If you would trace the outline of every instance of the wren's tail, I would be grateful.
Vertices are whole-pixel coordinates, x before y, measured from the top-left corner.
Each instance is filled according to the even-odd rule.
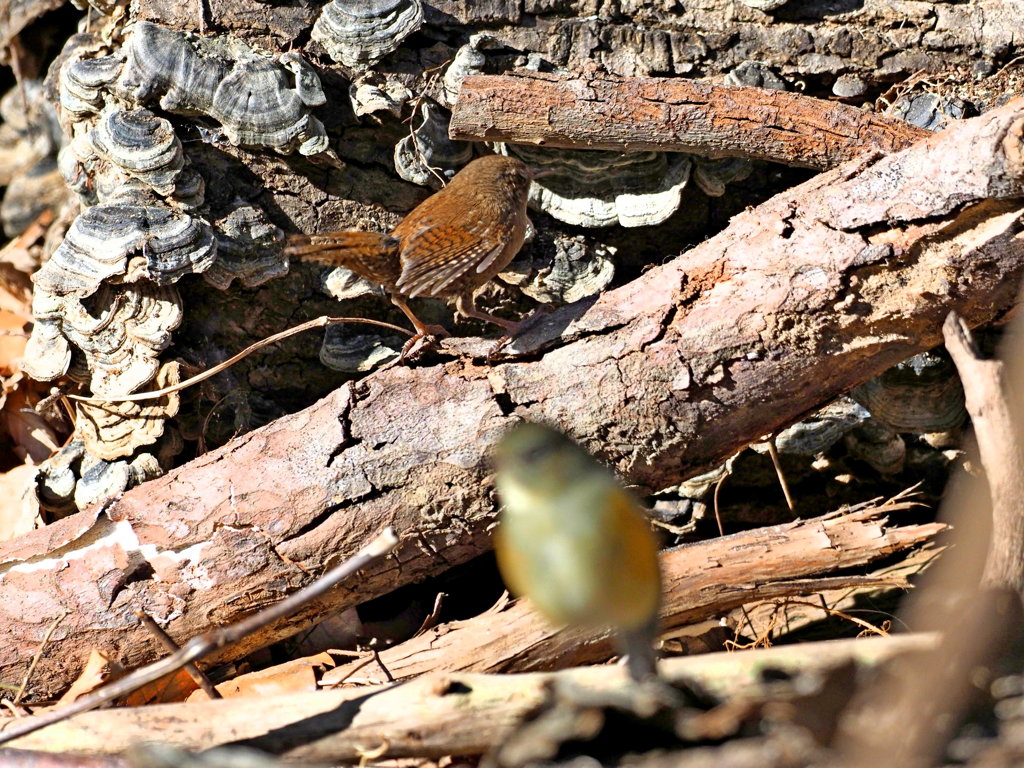
[[[290,235],[283,253],[290,258],[335,267],[345,267],[374,282],[393,285],[400,273],[398,253],[399,241],[391,236],[380,233],[351,230],[312,235]]]

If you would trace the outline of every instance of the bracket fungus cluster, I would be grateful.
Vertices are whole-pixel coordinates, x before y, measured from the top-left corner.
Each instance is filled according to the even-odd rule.
[[[78,194],[81,210],[47,263],[34,275],[34,330],[27,347],[25,370],[37,380],[51,380],[66,375],[87,384],[94,395],[124,395],[178,381],[180,363],[161,359],[183,317],[185,307],[176,285],[185,275],[201,274],[216,288],[226,289],[236,280],[250,288],[287,272],[288,264],[281,252],[282,233],[261,210],[240,200],[212,211],[205,200],[205,182],[190,162],[177,128],[191,119],[215,121],[228,143],[286,154],[296,152],[336,164],[325,130],[309,109],[325,101],[317,73],[293,51],[274,59],[229,36],[196,36],[140,21],[129,28],[120,50],[90,34],[75,35],[62,55],[58,79],[60,124],[67,138],[57,164],[68,187]],[[165,457],[167,446],[181,441],[165,430],[165,422],[178,411],[177,394],[145,401],[79,405],[75,439],[83,456],[60,458],[66,468],[60,472],[40,471],[42,499],[94,500],[152,474],[159,462],[143,448]],[[76,467],[82,489],[49,488],[50,481],[67,484],[67,472]],[[146,471],[128,469],[140,460]],[[197,135],[214,135],[204,128]]]

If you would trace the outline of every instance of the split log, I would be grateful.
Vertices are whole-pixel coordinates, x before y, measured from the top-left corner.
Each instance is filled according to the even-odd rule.
[[[304,585],[335,556],[350,557],[375,531],[391,525],[404,541],[395,555],[359,582],[224,653],[235,657],[293,633],[326,615],[460,563],[488,549],[496,512],[487,463],[489,448],[512,420],[543,419],[561,426],[644,491],[672,486],[912,354],[936,345],[945,313],[955,308],[970,325],[991,321],[1013,305],[1024,266],[1024,237],[1020,230],[1024,100],[1015,100],[983,117],[957,124],[894,156],[866,158],[826,173],[739,216],[719,235],[620,289],[556,310],[511,346],[508,357],[493,364],[462,356],[421,367],[393,367],[344,386],[317,404],[242,437],[124,495],[104,508],[89,510],[0,546],[0,676],[20,679],[50,622],[67,610],[36,670],[31,690],[35,697],[51,696],[70,683],[92,644],[132,667],[160,654],[154,640],[138,626],[134,610],[145,610],[179,642],[265,605]]]
[[[152,741],[156,733],[161,742],[196,750],[240,742],[299,760],[333,763],[356,761],[369,749],[387,747],[380,758],[405,757],[479,756],[503,740],[526,714],[544,701],[545,690],[553,680],[567,681],[594,693],[620,690],[629,683],[622,667],[588,667],[557,672],[509,675],[443,674],[424,676],[408,683],[318,691],[267,697],[249,697],[93,711],[13,741],[11,746],[45,751],[116,754],[141,741]],[[833,641],[672,659],[662,664],[666,679],[697,683],[722,699],[763,693],[763,670],[768,667],[790,673],[824,671],[849,662],[869,668],[900,654],[934,646],[933,635],[912,634],[886,637]]]
[[[599,149],[629,152],[648,150],[682,152],[713,157],[732,156],[822,170],[832,168],[868,151],[888,153],[904,149],[930,133],[893,117],[780,90],[718,86],[706,82],[663,78],[616,78],[601,74],[565,75],[523,72],[512,75],[471,76],[464,80],[451,118],[450,133],[456,139],[514,142],[571,149]]]
[[[751,602],[809,594],[840,585],[844,578],[812,580],[807,577],[866,564],[928,541],[945,527],[939,523],[887,528],[884,516],[906,506],[894,504],[743,532],[662,552],[661,561],[665,590],[661,621],[664,630],[695,624]],[[396,680],[436,671],[502,672],[551,670],[606,660],[615,653],[613,638],[609,633],[577,627],[554,628],[521,599],[467,620],[442,625],[379,653],[383,664]],[[347,679],[362,663],[340,665],[325,676],[325,682]],[[380,683],[386,679],[382,671],[366,667],[359,675]],[[893,586],[897,579],[874,579],[875,584]],[[845,586],[858,586],[856,575]]]

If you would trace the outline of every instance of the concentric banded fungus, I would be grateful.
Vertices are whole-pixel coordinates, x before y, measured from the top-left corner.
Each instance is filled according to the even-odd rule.
[[[147,22],[138,22],[124,47],[126,62],[115,87],[121,95],[141,104],[157,101],[162,109],[176,114],[209,116],[219,122],[229,142],[235,145],[266,146],[286,155],[296,150],[305,156],[328,152],[328,140],[322,124],[308,110],[325,102],[316,73],[295,54],[283,56],[285,67],[234,38],[197,38]]]
[[[368,295],[384,296],[382,288],[359,276],[352,271],[342,267],[338,267],[330,271],[323,280],[323,287],[326,293],[338,300],[344,300],[357,298]]]
[[[81,59],[73,58],[66,61],[61,71],[59,98],[61,109],[72,117],[99,113],[104,105],[104,97],[102,91],[110,86],[120,75],[124,61],[120,56],[105,56],[101,57]]]
[[[312,38],[321,44],[328,53],[336,62],[355,69],[367,68],[398,48],[403,40],[422,26],[423,14],[420,0],[331,0],[323,8],[313,28]]]
[[[368,334],[355,334],[340,326],[327,326],[319,355],[321,362],[327,367],[340,372],[349,373],[360,373],[369,371],[381,364],[397,358],[401,349],[401,342],[389,345],[380,335]]]
[[[423,97],[419,109],[421,121],[419,126],[396,144],[394,154],[395,169],[402,178],[413,183],[441,188],[443,176],[445,182],[451,179],[460,168],[472,159],[472,145],[468,142],[450,140],[448,136],[450,113],[428,97]]]
[[[262,210],[251,206],[241,206],[214,224],[218,246],[216,260],[210,269],[203,273],[204,279],[212,285],[222,290],[227,290],[236,278],[245,287],[254,287],[287,273],[289,269],[288,259],[282,254],[283,232],[269,221]]]
[[[553,248],[532,249],[511,263],[499,276],[504,282],[517,286],[525,295],[545,303],[566,304],[597,293],[609,285],[614,276],[615,267],[611,257],[615,250],[602,244],[593,247],[581,236],[556,235]],[[543,255],[533,257],[538,252]]]
[[[849,456],[865,462],[881,474],[897,474],[903,470],[906,460],[906,445],[902,437],[888,426],[874,418],[868,418],[845,435],[844,440]]]
[[[442,86],[439,96],[439,101],[449,109],[453,108],[463,81],[469,75],[482,73],[487,58],[481,49],[495,43],[495,39],[489,35],[478,33],[471,36],[468,43],[460,47],[446,70],[442,80]]]
[[[83,440],[86,451],[92,456],[109,461],[132,455],[138,448],[154,444],[164,432],[166,420],[176,415],[179,407],[179,394],[173,393],[160,398],[138,402],[120,402],[99,404],[79,403],[75,434]],[[172,386],[180,382],[180,363],[172,361],[164,365],[157,375],[153,388],[162,388]]]
[[[807,418],[785,429],[776,435],[776,445],[780,453],[810,456],[822,453],[840,441],[849,432],[867,420],[870,416],[866,409],[847,397],[840,397]]]
[[[75,506],[79,509],[83,509],[92,504],[101,503],[115,497],[131,487],[164,474],[156,457],[148,453],[141,453],[130,462],[124,460],[114,461],[105,461],[87,454],[82,457],[80,469],[81,475],[75,484],[74,493]]]
[[[898,432],[920,434],[949,431],[958,427],[966,420],[966,413],[963,388],[952,362],[947,356],[926,352],[912,357],[852,390],[849,395],[868,410],[874,418]]]
[[[160,196],[170,196],[175,190],[175,183],[185,165],[181,144],[169,122],[146,109],[124,110],[113,105],[105,109],[95,128],[90,133],[91,141],[99,155],[149,186]]]
[[[133,285],[115,286],[105,284],[85,303],[68,296],[62,312],[61,330],[70,343],[82,352],[91,375],[90,386],[94,393],[103,394],[131,393],[141,388],[153,378],[160,366],[158,356],[171,343],[171,332],[179,326],[182,318],[182,307],[179,295],[173,287],[161,287],[148,282],[141,282]]]
[[[22,367],[29,376],[38,381],[50,381],[63,375],[68,371],[71,361],[71,348],[62,330],[62,318],[66,297],[53,295],[37,287],[33,294],[33,311],[34,323],[31,335],[27,343]]]
[[[199,219],[158,206],[135,206],[116,203],[98,205],[87,209],[76,218],[61,245],[33,279],[38,288],[50,294],[86,297],[95,292],[103,281],[116,276],[126,275],[126,281],[144,277],[160,284],[172,283],[186,273],[205,271],[216,257],[216,243],[209,225]]]
[[[496,144],[495,149],[503,154],[519,157],[531,167],[549,169],[553,172],[531,186],[530,200],[533,205],[565,223],[590,227],[601,227],[619,224],[626,227],[646,226],[661,223],[674,213],[680,205],[683,190],[688,181],[692,164],[689,156],[654,152],[624,154],[607,151],[571,151],[520,145]]]

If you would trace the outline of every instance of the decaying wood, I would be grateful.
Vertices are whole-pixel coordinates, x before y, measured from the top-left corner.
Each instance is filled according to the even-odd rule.
[[[940,524],[887,527],[886,516],[897,513],[902,505],[869,507],[858,511],[747,531],[669,550],[660,555],[666,589],[661,613],[663,629],[669,630],[717,616],[750,602],[810,594],[822,589],[843,587],[842,578],[812,583],[808,577],[866,564],[930,540],[944,527]],[[554,628],[521,599],[467,620],[442,625],[379,653],[384,665],[396,680],[436,671],[503,672],[550,670],[606,660],[615,653],[612,636],[604,632],[576,627]],[[346,679],[360,664],[356,662],[337,667],[325,676],[325,681]],[[379,683],[386,680],[382,671],[368,667],[359,671],[359,676]],[[873,580],[891,586],[901,579]]]
[[[132,672],[66,704],[33,718],[23,719],[0,732],[0,743],[4,743],[24,733],[29,733],[72,716],[112,702],[212,654],[216,650],[231,645],[273,623],[289,616],[351,577],[360,570],[373,564],[392,550],[398,542],[393,530],[385,529],[373,538],[355,555],[336,566],[310,585],[265,609],[226,627],[216,628],[193,639],[167,657]],[[158,639],[162,646],[174,642],[165,636]]]
[[[1024,445],[1022,439],[1024,424],[1015,406],[1018,401],[1010,395],[1002,361],[982,359],[973,344],[969,331],[955,314],[951,313],[943,327],[946,346],[956,366],[964,387],[966,404],[974,429],[991,496],[992,524],[988,553],[982,581],[991,586],[1008,588],[1024,594]]]
[[[660,78],[617,78],[599,74],[567,75],[521,72],[513,75],[473,76],[464,80],[453,110],[450,132],[457,139],[515,142],[573,149],[601,149],[627,152],[647,150],[684,152],[711,157],[731,156],[778,162],[793,166],[829,169],[868,151],[888,153],[904,149],[929,132],[892,117],[786,91],[720,86],[700,81]]]
[[[297,759],[343,762],[358,760],[363,752],[384,746],[382,757],[430,757],[480,755],[504,739],[516,723],[543,701],[546,688],[554,680],[567,681],[591,691],[613,691],[629,684],[622,667],[588,667],[557,672],[509,675],[453,674],[428,675],[406,683],[309,692],[268,697],[251,697],[93,711],[13,742],[18,748],[103,754],[119,753],[136,741],[151,740],[156,733],[162,742],[194,749],[205,749],[229,742],[254,746]],[[933,647],[935,641],[932,635],[908,635],[835,641],[671,659],[663,663],[663,671],[668,680],[696,682],[720,697],[753,696],[761,692],[765,667],[787,672],[818,672],[849,662],[869,668],[902,653]]]
[[[34,676],[33,695],[50,696],[69,684],[91,644],[132,667],[148,661],[160,652],[133,614],[144,609],[179,642],[265,606],[304,585],[334,558],[351,556],[369,532],[391,525],[403,541],[394,557],[360,581],[231,650],[239,655],[288,635],[329,613],[413,582],[488,550],[496,510],[488,469],[489,448],[511,421],[527,417],[559,424],[644,492],[676,484],[897,362],[938,343],[943,317],[954,308],[972,325],[989,321],[1013,305],[1024,266],[1024,236],[1020,232],[1024,101],[1016,100],[977,119],[962,122],[894,156],[863,159],[826,173],[735,218],[726,231],[620,289],[554,311],[505,350],[509,356],[493,363],[453,356],[422,367],[395,367],[347,384],[314,406],[253,431],[97,509],[93,508],[0,547],[0,676],[17,679],[52,619],[69,608]]]
[[[1024,500],[1024,464],[1020,447],[1021,425],[1016,394],[1024,384],[1024,368],[1020,367],[1022,322],[1018,316],[1006,336],[1001,354],[1006,362],[980,359],[966,326],[953,311],[943,325],[946,346],[960,373],[986,480],[967,485],[965,472],[954,478],[944,506],[944,516],[953,523],[953,558],[945,558],[922,579],[922,587],[901,611],[910,626],[931,628],[942,634],[934,650],[899,661],[883,676],[859,691],[839,728],[837,746],[844,765],[868,768],[883,763],[919,768],[939,764],[964,715],[980,699],[988,699],[991,681],[1005,674],[1016,674],[1020,669],[1019,650],[1024,634],[1024,609],[1021,598],[1024,540],[1021,511]]]

